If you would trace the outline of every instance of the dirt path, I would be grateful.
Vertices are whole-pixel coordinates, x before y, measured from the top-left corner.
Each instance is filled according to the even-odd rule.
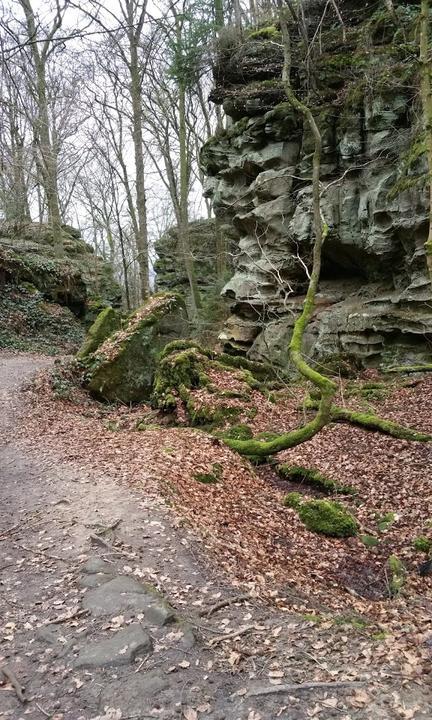
[[[1,504],[0,529],[0,667],[4,682],[0,689],[0,717],[14,719],[91,720],[169,718],[224,720],[305,720],[309,717],[352,719],[356,718],[431,717],[423,698],[408,688],[399,707],[418,707],[413,715],[396,714],[391,693],[400,690],[398,678],[370,690],[370,677],[359,678],[361,685],[266,693],[288,683],[300,683],[318,678],[329,683],[347,676],[347,639],[345,626],[332,631],[333,652],[324,668],[314,655],[325,641],[325,631],[306,618],[273,612],[252,598],[226,606],[206,618],[202,611],[241,593],[203,563],[199,542],[186,530],[175,526],[174,518],[155,493],[145,496],[117,483],[115,478],[98,475],[68,464],[60,464],[41,447],[32,452],[15,439],[14,430],[24,409],[25,396],[17,392],[21,383],[51,362],[46,358],[2,354],[0,358],[0,482]],[[362,650],[357,638],[353,638],[358,654]]]

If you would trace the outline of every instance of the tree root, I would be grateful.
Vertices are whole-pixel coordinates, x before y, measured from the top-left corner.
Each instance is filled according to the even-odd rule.
[[[224,443],[234,450],[245,456],[266,457],[293,447],[310,439],[321,430],[324,426],[333,422],[349,423],[369,430],[379,432],[400,439],[421,442],[432,442],[432,436],[401,425],[373,414],[363,413],[331,405],[328,419],[321,416],[319,409],[316,416],[306,425],[279,436],[269,441],[261,441],[256,439],[244,440],[224,439]],[[314,401],[309,401],[306,406],[311,409],[318,409],[323,400],[319,404]]]
[[[343,422],[351,424],[388,435],[398,439],[422,442],[428,442],[432,441],[432,436],[398,424],[390,420],[385,419],[373,414],[364,413],[358,412],[335,406],[333,406],[331,413],[332,420],[338,422]]]
[[[397,366],[393,366],[383,369],[383,373],[407,373],[428,372],[432,372],[432,363],[429,364],[419,365]]]
[[[361,681],[331,681],[329,682],[313,682],[297,683],[259,688],[249,691],[247,697],[253,697],[274,694],[286,693],[287,692],[292,693],[298,691],[304,691],[316,689],[332,690],[342,688],[354,688],[366,684]]]

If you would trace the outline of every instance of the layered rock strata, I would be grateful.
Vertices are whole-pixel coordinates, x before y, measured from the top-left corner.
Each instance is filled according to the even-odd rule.
[[[345,356],[367,365],[424,359],[430,355],[432,335],[432,299],[426,268],[424,249],[429,219],[423,134],[418,96],[416,19],[419,5],[409,3],[397,5],[397,22],[380,7],[374,15],[366,7],[356,12],[353,3],[341,2],[346,34],[332,16],[325,19],[320,44],[314,44],[308,69],[303,61],[300,39],[293,45],[292,81],[297,93],[305,97],[309,87],[309,102],[323,137],[322,172],[322,212],[330,231],[323,250],[323,267],[315,314],[307,332],[306,352],[319,360]],[[231,38],[220,50],[211,98],[222,105],[232,121],[227,129],[207,142],[201,152],[201,164],[208,178],[206,190],[223,230],[235,247],[235,271],[222,291],[232,308],[222,336],[226,349],[255,359],[270,358],[284,366],[292,327],[304,299],[313,234],[311,206],[311,163],[313,140],[308,126],[285,99],[281,82],[282,48],[278,25],[251,31],[241,43]],[[308,33],[313,36],[315,18],[309,17]]]

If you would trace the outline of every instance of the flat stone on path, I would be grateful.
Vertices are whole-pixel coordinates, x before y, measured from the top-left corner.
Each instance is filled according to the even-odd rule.
[[[126,628],[99,642],[93,643],[86,647],[80,652],[75,664],[75,668],[91,668],[107,666],[116,666],[131,664],[140,651],[149,652],[152,648],[152,643],[150,638],[144,631],[139,623],[133,623]]]
[[[175,620],[174,611],[153,586],[148,584],[143,584],[128,576],[120,576],[90,590],[83,597],[83,608],[89,611],[93,616],[112,615],[127,611],[143,612],[151,624],[162,626]]]
[[[94,588],[104,584],[114,579],[115,575],[110,575],[103,573],[96,573],[94,574],[84,574],[79,580],[79,585],[84,588]]]
[[[115,569],[113,564],[109,563],[98,557],[90,557],[86,562],[81,568],[83,573],[90,574],[102,573],[110,575],[115,575]]]
[[[146,589],[146,587],[134,579],[127,576],[119,576],[98,587],[90,590],[84,595],[83,602],[83,608],[90,611],[92,615],[116,614],[120,611],[125,610],[129,610],[144,611],[150,602],[154,600],[154,596],[151,592],[150,587]]]

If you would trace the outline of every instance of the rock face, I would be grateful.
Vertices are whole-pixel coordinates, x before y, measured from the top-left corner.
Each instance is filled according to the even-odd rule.
[[[121,297],[120,288],[114,280],[111,267],[99,256],[95,255],[93,248],[82,239],[79,230],[64,225],[62,239],[64,255],[59,258],[53,245],[52,232],[48,226],[30,223],[18,227],[2,223],[0,227],[0,281],[27,282],[31,283],[44,294],[48,300],[67,306],[78,316],[82,317],[95,305],[119,304]]]
[[[156,241],[155,248],[158,258],[154,265],[156,276],[157,289],[163,291],[174,291],[189,296],[189,289],[188,280],[179,250],[178,232],[176,227],[172,227]],[[189,224],[189,236],[191,248],[195,261],[195,268],[200,290],[205,293],[217,283],[217,252],[216,229],[214,220],[199,220]]]
[[[330,231],[323,250],[323,266],[316,311],[308,329],[305,351],[319,359],[342,355],[371,365],[389,362],[421,360],[429,355],[432,336],[432,307],[423,246],[427,236],[428,205],[425,187],[425,159],[419,108],[416,104],[417,41],[414,30],[418,5],[399,4],[397,26],[381,7],[374,15],[365,5],[357,11],[353,2],[341,2],[346,29],[345,45],[340,27],[327,20],[322,32],[321,45],[313,50],[313,86],[310,104],[323,138],[322,169],[322,212]],[[224,132],[210,139],[201,151],[201,165],[208,177],[206,193],[212,198],[218,219],[236,247],[235,272],[222,291],[231,303],[231,313],[221,337],[230,353],[246,353],[253,359],[269,358],[285,366],[292,325],[301,306],[307,284],[305,265],[309,264],[313,234],[311,204],[311,158],[314,143],[308,126],[284,98],[281,76],[282,57],[278,27],[252,31],[240,48],[232,39],[223,45],[215,70],[216,84],[211,96],[235,121]],[[300,62],[300,43],[293,42],[294,67],[292,81],[297,92],[304,94],[307,68]],[[308,15],[309,33],[314,34],[314,16]]]
[[[210,343],[217,342],[217,336],[227,316],[227,304],[220,298],[220,291],[232,273],[232,248],[226,242],[225,236],[221,228],[217,227],[214,219],[193,221],[189,225],[189,240],[194,259],[195,270],[202,306],[200,314],[200,325],[201,333],[205,333],[205,342]],[[190,290],[183,260],[179,251],[178,227],[172,227],[156,241],[155,248],[158,258],[154,265],[156,276],[156,286],[158,290],[178,293],[185,297],[187,308],[190,304]]]
[[[108,401],[137,402],[149,399],[152,391],[154,375],[160,352],[169,342],[187,335],[188,327],[184,301],[178,296],[172,293],[154,295],[150,300],[131,315],[123,328],[111,335],[98,347],[97,351],[84,359],[88,368],[87,383],[90,390],[95,396]]]
[[[121,298],[120,288],[114,280],[111,267],[82,240],[78,230],[65,226],[63,230],[64,255],[58,256],[53,245],[52,234],[48,226],[29,224],[19,226],[2,223],[0,227],[0,347],[14,347],[18,349],[29,350],[74,352],[82,340],[83,324],[93,320],[95,312],[108,305],[119,305]]]

